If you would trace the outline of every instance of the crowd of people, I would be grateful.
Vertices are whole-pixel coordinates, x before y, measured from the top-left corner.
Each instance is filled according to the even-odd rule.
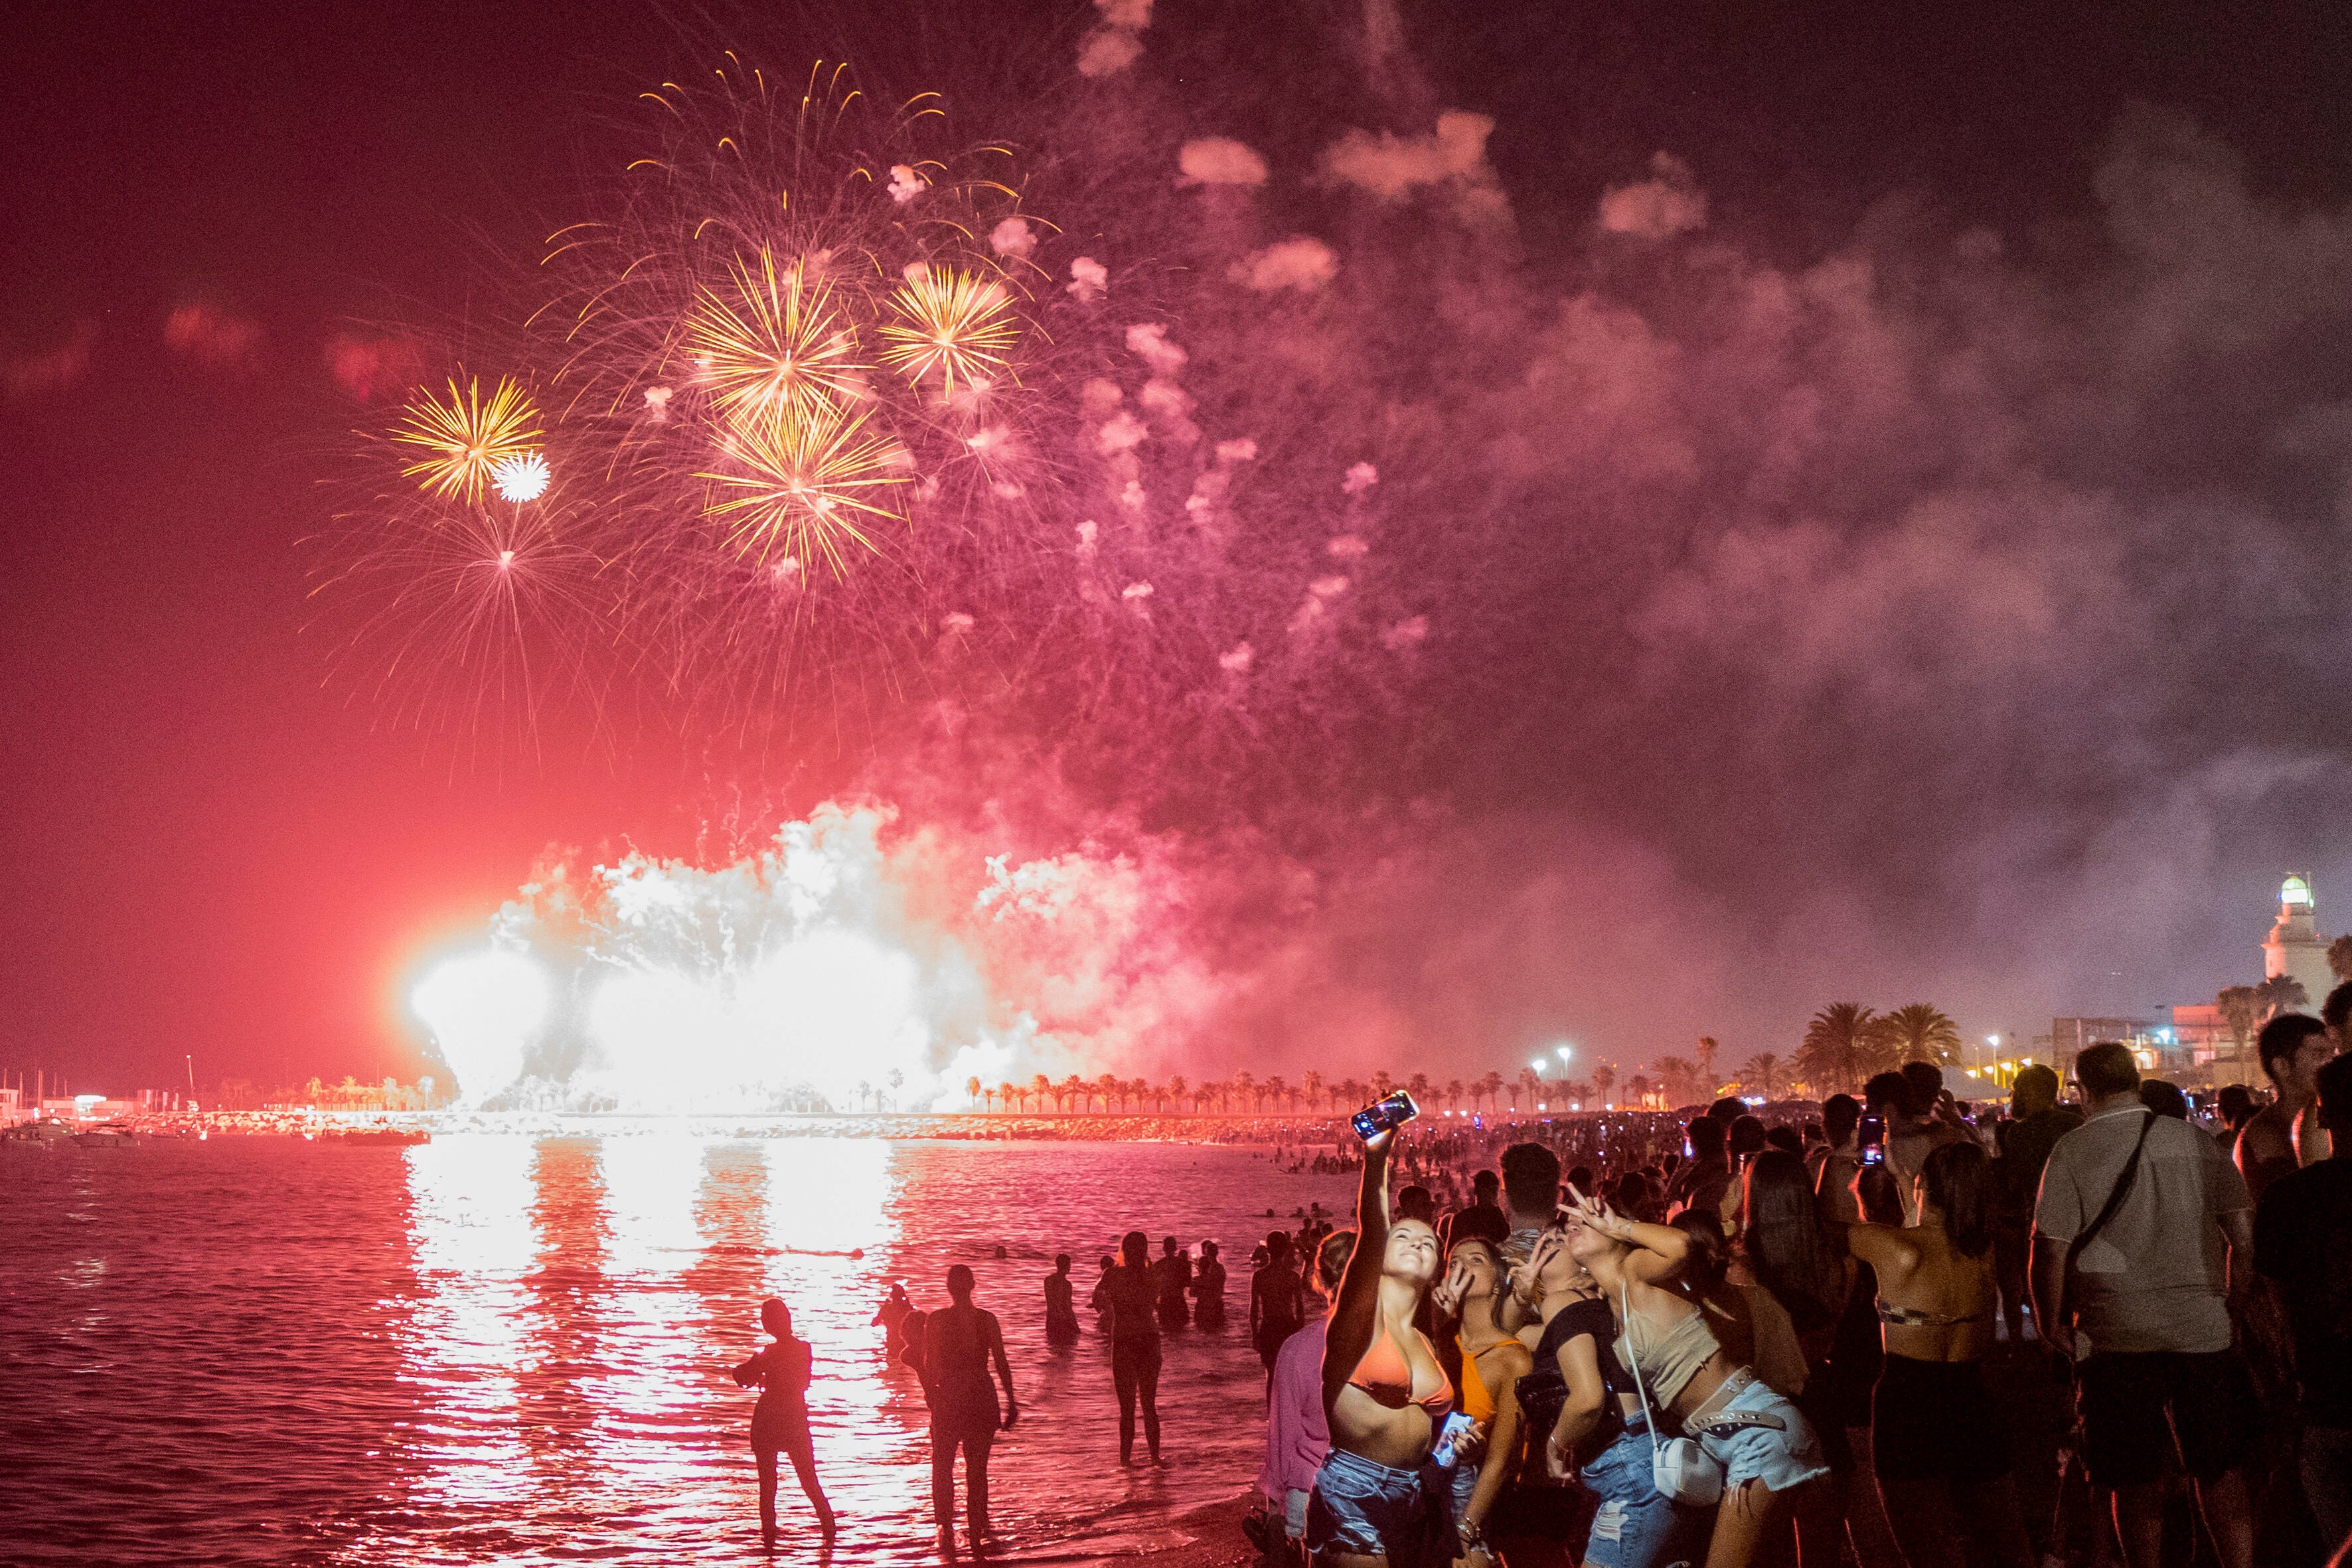
[[[2333,1158],[2339,1131],[2352,1152],[2352,1056],[2342,1055],[2352,986],[2338,987],[2317,1018],[2285,1014],[2263,1025],[2255,1047],[2271,1094],[2227,1093],[2203,1116],[2116,1043],[2085,1048],[2067,1086],[2047,1067],[2021,1070],[2006,1105],[1963,1106],[1921,1061],[1777,1125],[1727,1100],[1662,1138],[1651,1118],[1553,1122],[1478,1170],[1479,1133],[1410,1123],[1363,1141],[1354,1229],[1307,1208],[1254,1248],[1247,1328],[1265,1370],[1265,1457],[1248,1530],[1265,1556],[1334,1568],[1737,1565],[1772,1563],[1937,1565],[2352,1563],[2352,1163]],[[960,1267],[947,1278],[952,1307],[924,1315],[897,1291],[880,1313],[892,1355],[919,1369],[933,1414],[934,1495],[941,1551],[954,1550],[954,1456],[965,1456],[968,1533],[986,1544],[988,1444],[1019,1415],[1001,1333]],[[1212,1242],[1196,1260],[1171,1237],[1155,1258],[1139,1230],[1101,1264],[1089,1297],[1109,1342],[1123,1463],[1160,1463],[1160,1333],[1178,1321],[1223,1324],[1227,1272]],[[779,1451],[790,1458],[826,1532],[833,1523],[806,1451],[806,1354],[791,1351],[787,1315],[777,1344],[737,1372],[763,1389],[753,1430],[770,1530]],[[1044,1286],[1048,1336],[1077,1334],[1077,1287],[1066,1254]],[[2029,1514],[2019,1477],[2058,1476],[2055,1512]]]

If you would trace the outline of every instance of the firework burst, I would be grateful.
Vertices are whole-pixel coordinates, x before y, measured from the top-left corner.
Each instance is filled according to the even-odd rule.
[[[721,413],[735,419],[771,411],[790,416],[814,416],[828,404],[853,400],[862,394],[864,366],[857,360],[857,333],[837,307],[831,283],[797,260],[779,269],[772,250],[762,247],[753,265],[730,258],[724,289],[699,287],[686,329],[687,342]]]
[[[846,546],[877,549],[862,520],[895,518],[894,490],[908,481],[905,449],[866,431],[867,412],[821,403],[807,409],[768,408],[730,424],[718,445],[730,468],[699,474],[715,488],[704,513],[724,522],[728,546],[762,563],[780,552],[799,561],[822,557],[838,575],[845,567]]]
[[[498,482],[500,465],[527,457],[543,435],[536,405],[513,378],[501,375],[488,399],[482,396],[478,379],[468,380],[462,388],[453,375],[446,401],[427,389],[414,395],[389,438],[401,445],[423,448],[428,455],[400,470],[433,495],[471,503],[479,500],[486,487]]]
[[[960,379],[968,387],[1003,373],[1018,333],[1003,282],[953,268],[918,264],[888,301],[895,319],[880,329],[887,344],[880,357],[919,385],[935,374],[940,379],[942,399],[953,401]]]

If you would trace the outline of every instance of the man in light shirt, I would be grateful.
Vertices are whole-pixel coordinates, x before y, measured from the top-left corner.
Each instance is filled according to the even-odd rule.
[[[2185,1121],[2154,1115],[2141,1103],[2137,1064],[2126,1046],[2109,1041],[2084,1049],[2074,1065],[2089,1113],[2083,1126],[2057,1140],[2045,1166],[2037,1201],[2031,1264],[2036,1323],[2046,1341],[2074,1362],[2084,1461],[2091,1483],[2112,1496],[2117,1531],[2131,1568],[2157,1568],[2161,1554],[2163,1480],[2168,1445],[2174,1445],[2226,1568],[2252,1568],[2253,1534],[2244,1467],[2259,1435],[2261,1413],[2247,1368],[2231,1342],[2231,1294],[2246,1290],[2252,1278],[2252,1207],[2243,1180],[2210,1139]]]

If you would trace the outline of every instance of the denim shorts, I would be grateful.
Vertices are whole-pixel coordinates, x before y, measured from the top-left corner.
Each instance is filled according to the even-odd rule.
[[[1724,1468],[1727,1492],[1750,1480],[1761,1479],[1770,1490],[1780,1493],[1830,1473],[1816,1434],[1794,1404],[1744,1368],[1735,1371],[1720,1390],[1703,1405],[1704,1419],[1685,1423],[1685,1431]]]
[[[1581,1471],[1582,1479],[1600,1501],[1583,1558],[1586,1568],[1662,1568],[1688,1563],[1693,1544],[1704,1542],[1712,1510],[1678,1509],[1657,1491],[1653,1477],[1653,1450],[1646,1425],[1637,1419]]]
[[[1354,1554],[1387,1556],[1391,1568],[1412,1568],[1451,1561],[1454,1551],[1448,1479],[1434,1467],[1405,1471],[1333,1447],[1326,1458],[1308,1500],[1305,1542],[1311,1552],[1329,1548]]]

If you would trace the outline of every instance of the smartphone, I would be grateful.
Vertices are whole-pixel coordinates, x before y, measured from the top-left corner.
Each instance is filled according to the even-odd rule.
[[[1408,1092],[1401,1089],[1382,1100],[1356,1112],[1350,1120],[1359,1137],[1367,1140],[1382,1131],[1391,1130],[1419,1115],[1418,1107]]]
[[[1884,1158],[1885,1129],[1885,1118],[1872,1113],[1862,1118],[1859,1124],[1857,1141],[1864,1163],[1877,1163]]]
[[[1455,1461],[1455,1448],[1458,1441],[1469,1432],[1475,1424],[1471,1417],[1461,1412],[1448,1413],[1431,1456],[1432,1462],[1441,1468],[1452,1467]]]

